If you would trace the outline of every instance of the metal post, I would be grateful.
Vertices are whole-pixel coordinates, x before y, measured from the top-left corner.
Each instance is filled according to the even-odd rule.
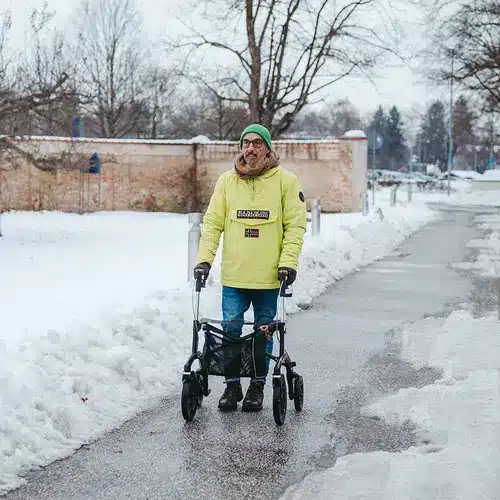
[[[97,211],[100,211],[101,205],[101,172],[100,172],[96,175],[98,175],[98,187],[97,204]]]
[[[91,207],[91,198],[90,179],[90,173],[87,173],[87,212],[91,213],[90,205]]]
[[[320,225],[321,207],[319,199],[311,199],[311,214],[312,232],[312,236],[320,234]]]
[[[391,206],[395,206],[396,202],[397,190],[397,186],[393,186],[391,189],[390,198],[390,204]]]
[[[79,192],[79,211],[80,215],[83,214],[83,182],[82,173],[80,169],[78,174]]]
[[[449,137],[449,148],[448,152],[447,173],[447,195],[450,196],[450,180],[452,165],[452,160],[453,152],[452,154],[453,146],[453,82],[454,60],[454,53],[452,50],[451,57],[451,68],[450,91],[450,107],[449,130],[448,129]]]
[[[376,153],[376,132],[377,131],[373,130],[372,151],[372,205],[376,204],[375,203],[375,173],[376,161],[375,157]]]
[[[193,270],[197,263],[199,243],[201,236],[201,227],[202,213],[190,213],[188,220],[191,225],[188,234],[188,283],[193,279]]]
[[[500,321],[500,279],[499,277],[495,277],[493,281],[494,281],[494,285],[497,292],[498,314],[498,318]]]
[[[368,215],[369,211],[369,204],[368,197],[368,193],[365,193],[365,194],[362,201],[363,201],[362,214],[364,215]]]
[[[413,145],[410,145],[410,158],[409,171],[410,177],[409,175],[408,190],[408,202],[411,202],[412,198],[412,184],[413,164]]]

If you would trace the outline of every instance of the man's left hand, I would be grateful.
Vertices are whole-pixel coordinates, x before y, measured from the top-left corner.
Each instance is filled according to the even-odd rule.
[[[286,286],[289,286],[293,284],[296,279],[296,277],[297,273],[295,269],[288,267],[279,267],[278,270],[278,278],[281,282],[283,280],[281,279],[286,279]]]

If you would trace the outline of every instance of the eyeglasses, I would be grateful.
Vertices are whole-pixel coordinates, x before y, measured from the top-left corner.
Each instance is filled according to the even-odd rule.
[[[244,149],[248,148],[250,145],[250,144],[255,148],[260,148],[264,143],[265,142],[261,139],[258,138],[253,140],[244,139],[242,144]]]

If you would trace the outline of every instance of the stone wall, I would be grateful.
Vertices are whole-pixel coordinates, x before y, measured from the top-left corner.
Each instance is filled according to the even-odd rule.
[[[101,210],[147,210],[177,212],[202,211],[206,207],[218,176],[224,171],[231,168],[233,159],[238,152],[238,145],[233,142],[192,143],[188,141],[152,141],[35,137],[25,140],[16,140],[14,144],[49,163],[44,171],[23,162],[15,167],[3,163],[0,172],[0,209],[5,210],[57,210],[73,212],[83,212]],[[366,163],[367,156],[366,137],[346,136],[334,141],[273,141],[274,149],[281,155],[281,164],[299,177],[307,198],[320,198],[323,212],[352,212],[360,210],[366,187]],[[100,174],[82,173],[92,152],[98,152],[102,162]]]

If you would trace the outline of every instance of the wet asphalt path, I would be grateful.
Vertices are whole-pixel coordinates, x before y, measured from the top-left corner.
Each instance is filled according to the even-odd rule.
[[[431,315],[442,315],[454,309],[454,305],[467,299],[473,287],[470,279],[447,265],[452,262],[460,262],[466,258],[465,241],[481,236],[479,230],[471,224],[473,214],[465,212],[443,212],[441,220],[432,223],[407,240],[389,257],[341,280],[315,301],[312,309],[289,317],[287,348],[305,382],[304,410],[298,414],[289,400],[285,425],[277,428],[272,417],[271,384],[267,384],[263,412],[256,414],[237,412],[226,414],[217,411],[217,401],[223,389],[221,378],[211,377],[212,394],[206,398],[192,423],[185,423],[180,412],[180,392],[163,400],[161,405],[140,415],[97,442],[83,447],[72,456],[29,475],[27,485],[5,496],[7,500],[160,499],[278,499],[287,487],[299,481],[310,472],[334,465],[337,457],[349,453],[378,450],[397,451],[416,443],[412,426],[394,427],[360,416],[359,408],[374,398],[404,387],[425,385],[438,377],[437,373],[427,369],[416,371],[400,360],[395,333],[403,323]]]

